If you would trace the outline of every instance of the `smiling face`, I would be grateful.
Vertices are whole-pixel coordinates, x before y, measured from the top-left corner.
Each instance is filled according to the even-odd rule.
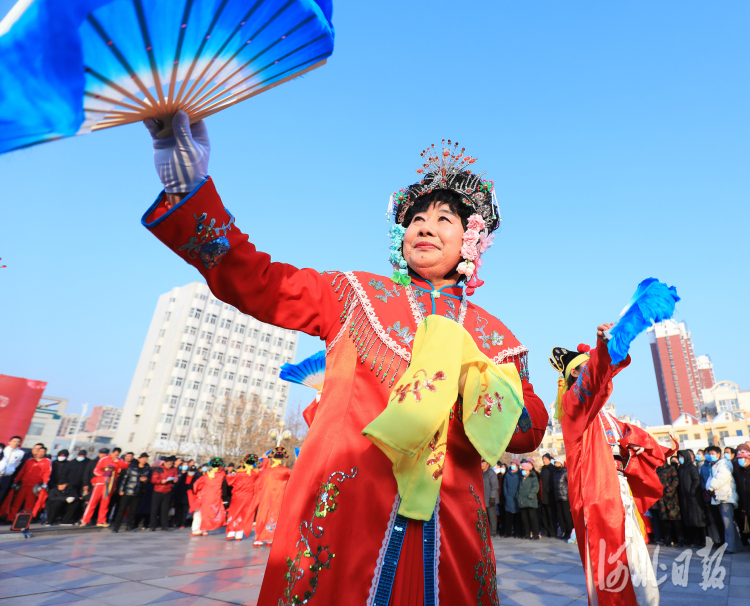
[[[415,214],[406,230],[404,238],[403,255],[410,268],[427,280],[442,279],[453,273],[461,258],[461,250],[464,231],[461,218],[453,212],[447,203],[435,202],[422,212]]]

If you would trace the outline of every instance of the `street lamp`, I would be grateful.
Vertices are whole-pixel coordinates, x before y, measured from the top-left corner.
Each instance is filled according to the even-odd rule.
[[[281,431],[286,425],[285,421],[281,420],[278,422],[279,430],[273,428],[269,433],[269,438],[276,440],[276,446],[279,447],[282,441],[290,438],[293,436],[289,430],[285,430]]]

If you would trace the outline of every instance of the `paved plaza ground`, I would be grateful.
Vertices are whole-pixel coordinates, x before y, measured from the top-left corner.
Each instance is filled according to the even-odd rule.
[[[269,552],[269,548],[253,548],[249,541],[227,542],[221,534],[191,538],[186,531],[119,533],[104,531],[73,533],[65,536],[36,536],[27,540],[0,536],[0,606],[51,606],[57,604],[76,606],[134,606],[156,603],[166,606],[225,606],[229,604],[256,605]],[[557,540],[525,541],[514,539],[494,539],[500,602],[503,606],[587,606],[584,576],[576,547]],[[702,590],[703,572],[701,557],[692,552],[686,588],[672,583],[672,568],[684,550],[660,548],[657,577],[668,576],[661,588],[661,606],[750,606],[750,551],[723,557],[720,565],[727,571],[720,588]],[[710,569],[716,571],[716,560]],[[455,606],[443,601],[443,606]]]

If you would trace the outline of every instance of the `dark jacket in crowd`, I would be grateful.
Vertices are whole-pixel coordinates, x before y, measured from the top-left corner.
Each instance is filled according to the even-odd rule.
[[[681,515],[678,492],[679,486],[679,479],[678,472],[675,466],[668,463],[656,469],[657,473],[663,487],[663,495],[659,502],[659,515],[661,520],[681,520]]]
[[[503,482],[503,490],[505,494],[505,511],[512,513],[519,513],[519,507],[517,501],[517,494],[520,484],[522,476],[520,470],[512,471],[509,469],[505,474]]]
[[[569,501],[568,482],[568,471],[566,466],[559,467],[555,467],[553,473],[554,488],[555,500],[560,501]]]
[[[541,496],[541,500],[542,504],[547,505],[555,502],[555,493],[553,480],[554,474],[554,465],[552,463],[542,466],[540,473],[542,487]]]
[[[173,497],[175,505],[188,505],[189,501],[188,492],[193,490],[194,485],[202,475],[201,471],[196,470],[195,475],[191,476],[188,475],[189,472],[181,472],[175,485],[173,492]]]
[[[147,462],[143,468],[139,467],[138,460],[134,460],[128,468],[121,472],[119,479],[118,492],[123,492],[125,496],[131,496],[142,497],[145,490],[145,485],[150,478],[151,468]],[[147,481],[140,481],[145,477]]]
[[[90,460],[86,458],[82,461],[78,461],[74,458],[68,461],[68,477],[70,485],[75,489],[77,496],[80,496],[84,485],[90,464]]]
[[[48,483],[48,501],[53,501],[64,500],[70,497],[75,498],[79,496],[79,489],[71,483],[71,477],[74,471],[69,460],[60,461],[56,459],[52,461],[50,479]],[[57,487],[65,484],[65,488],[61,490]]]
[[[517,499],[519,507],[524,508],[538,508],[539,477],[535,470],[530,470],[526,476],[523,476],[517,494]]]
[[[738,496],[738,506],[737,510],[740,514],[735,516],[738,522],[740,528],[740,532],[746,533],[750,532],[750,465],[741,468],[738,464],[734,469],[733,476],[735,480],[736,488]]]
[[[92,484],[92,480],[94,476],[94,471],[99,460],[98,456],[97,458],[88,459],[83,462],[87,464],[86,465],[83,476],[83,483],[82,487],[87,487],[91,490]]]
[[[484,502],[486,508],[497,503],[498,499],[498,491],[499,485],[496,473],[489,467],[483,474]]]
[[[692,460],[690,453],[685,450],[680,450],[677,455],[683,458],[684,462],[680,467],[678,471],[679,483],[678,489],[682,521],[686,526],[704,528],[706,524],[704,502],[699,470]]]

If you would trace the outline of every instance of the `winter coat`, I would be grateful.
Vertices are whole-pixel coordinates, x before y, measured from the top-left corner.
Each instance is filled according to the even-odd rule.
[[[679,480],[679,485],[678,489],[682,521],[686,526],[702,528],[706,526],[704,503],[699,471],[695,464],[691,459],[690,452],[682,450],[677,453],[686,463],[682,464],[678,472]]]
[[[51,473],[49,482],[49,486],[55,488],[61,484],[70,484],[71,471],[71,466],[70,461],[66,460],[62,461],[55,459],[51,465]]]
[[[750,460],[745,468],[737,466],[734,471],[734,476],[736,489],[738,496],[738,508],[748,514],[750,514]]]
[[[538,508],[539,477],[536,471],[532,470],[525,476],[523,476],[518,490],[517,497],[519,507],[524,508]]]
[[[125,496],[131,496],[142,497],[151,472],[151,467],[147,464],[141,469],[137,460],[132,462],[130,466],[120,474],[118,491],[123,492]],[[147,481],[140,481],[144,476]]]
[[[195,471],[195,475],[191,477],[190,484],[187,481],[189,477],[187,472],[181,473],[175,485],[173,493],[174,501],[176,505],[190,505],[190,500],[187,493],[193,491],[193,487],[197,481],[203,474],[199,471]]]
[[[702,489],[706,490],[706,485],[711,475],[711,469],[714,463],[710,461],[704,461],[704,463],[699,469],[700,476],[701,480]]]
[[[518,513],[519,509],[516,497],[522,477],[519,469],[514,472],[508,470],[504,476],[503,485],[503,490],[505,494],[505,511],[512,513]]]
[[[681,520],[681,514],[678,494],[679,480],[677,469],[672,464],[666,464],[657,468],[657,473],[660,481],[664,489],[662,498],[658,501],[659,507],[659,516],[661,520]]]
[[[497,476],[491,468],[488,468],[483,474],[484,499],[485,507],[496,504],[498,500],[498,487],[499,485]]]
[[[706,489],[713,492],[711,504],[715,505],[727,503],[731,503],[736,508],[738,504],[738,497],[735,482],[732,473],[732,463],[724,458],[720,458],[713,466],[711,470],[711,476],[707,482]]]
[[[542,488],[541,493],[541,500],[542,504],[547,505],[555,502],[554,475],[554,465],[550,463],[541,467],[540,476]]]
[[[559,468],[555,466],[553,477],[555,497],[555,501],[569,501],[568,490],[568,469],[564,466]]]
[[[68,461],[69,482],[75,489],[79,496],[85,483],[85,478],[89,468],[89,459],[85,458],[83,461],[79,461],[74,458]]]

